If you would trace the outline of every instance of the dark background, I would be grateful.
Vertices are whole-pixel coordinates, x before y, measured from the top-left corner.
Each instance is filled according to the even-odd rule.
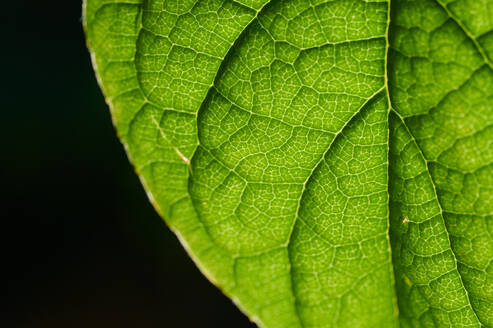
[[[115,134],[107,107],[94,77],[81,26],[81,2],[76,0],[42,1],[11,0],[2,2],[2,22],[8,26],[2,30],[2,99],[0,139],[1,181],[1,270],[5,274],[6,292],[1,292],[6,305],[2,307],[1,321],[9,321],[2,327],[140,327],[253,327],[228,299],[202,276],[173,235],[152,208]]]

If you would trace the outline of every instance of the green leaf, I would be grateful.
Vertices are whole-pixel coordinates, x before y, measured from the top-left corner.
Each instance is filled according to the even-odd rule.
[[[115,127],[156,209],[174,231],[204,274],[261,327],[493,327],[493,4],[492,0],[329,0],[271,0],[85,0],[84,23],[94,66],[112,113]]]

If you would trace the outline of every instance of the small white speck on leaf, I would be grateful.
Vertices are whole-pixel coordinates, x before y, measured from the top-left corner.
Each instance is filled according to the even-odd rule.
[[[175,148],[175,149],[176,152],[179,156],[187,165],[190,164],[190,160],[177,149]]]

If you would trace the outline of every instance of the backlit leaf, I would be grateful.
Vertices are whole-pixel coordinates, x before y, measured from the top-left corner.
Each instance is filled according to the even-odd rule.
[[[85,0],[84,23],[95,69],[110,108],[116,129],[156,209],[175,232],[204,274],[261,327],[493,327],[493,0],[286,0]]]

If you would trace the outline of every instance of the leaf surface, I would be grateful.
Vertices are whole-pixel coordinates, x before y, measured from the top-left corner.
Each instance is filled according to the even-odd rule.
[[[84,24],[95,68],[110,108],[116,129],[156,209],[173,229],[204,274],[261,327],[493,327],[493,122],[493,2],[486,0],[344,1],[253,1],[87,0],[84,5]]]

